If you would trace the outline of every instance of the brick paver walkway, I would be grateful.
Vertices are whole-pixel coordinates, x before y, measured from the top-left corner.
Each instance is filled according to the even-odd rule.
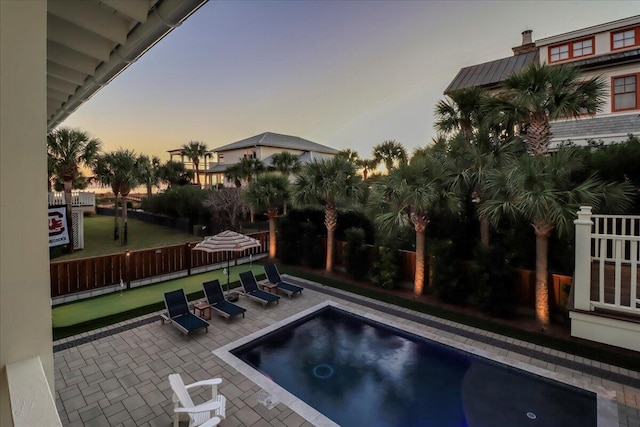
[[[640,427],[640,373],[585,359],[421,314],[318,285],[308,284],[302,296],[291,299],[283,297],[278,305],[263,306],[243,298],[238,303],[247,308],[246,318],[235,318],[229,322],[219,317],[213,317],[208,333],[198,332],[186,338],[175,328],[168,324],[161,325],[158,314],[146,316],[86,334],[54,342],[56,403],[63,425],[70,426],[172,426],[172,394],[167,378],[170,373],[179,372],[186,383],[217,377],[224,378],[219,391],[227,397],[227,417],[220,425],[224,427],[241,426],[263,427],[272,426],[312,426],[304,418],[282,403],[269,410],[255,399],[261,388],[214,355],[211,351],[325,301],[330,300],[432,333],[436,333],[486,351],[579,379],[617,392],[619,426]],[[201,403],[211,390],[204,390],[196,403]]]

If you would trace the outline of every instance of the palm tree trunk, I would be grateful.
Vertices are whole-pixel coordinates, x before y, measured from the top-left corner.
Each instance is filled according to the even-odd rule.
[[[421,233],[416,229],[416,263],[414,283],[414,295],[417,297],[423,294],[424,286],[424,277],[425,265],[424,261],[425,257],[425,234],[424,229]]]
[[[114,235],[113,239],[118,241],[119,237],[118,214],[119,209],[118,202],[118,193],[115,194],[114,216]]]
[[[417,212],[411,213],[411,220],[414,225],[414,229],[416,233],[416,263],[414,279],[414,296],[418,297],[418,296],[422,295],[424,288],[424,273],[425,267],[424,263],[425,253],[425,233],[428,222],[427,216]]]
[[[554,226],[543,223],[534,223],[534,227],[536,236],[536,283],[535,292],[536,298],[535,303],[536,319],[542,328],[548,326],[550,322],[549,303],[548,272],[548,240]]]
[[[327,229],[327,241],[326,264],[326,271],[331,272],[333,268],[334,240],[335,231],[337,227],[337,213],[336,209],[335,202],[328,202],[325,208],[325,225]]]
[[[480,228],[481,244],[486,247],[488,247],[490,243],[490,225],[487,219],[480,218]]]
[[[68,249],[69,253],[73,253],[74,249],[73,247],[74,237],[72,215],[72,179],[64,179],[64,188],[66,209],[67,223],[69,239],[69,247]]]
[[[269,227],[269,257],[272,261],[276,256],[276,222],[277,210],[274,212],[271,210],[268,211]]]
[[[122,229],[122,234],[121,245],[127,245],[128,241],[127,225],[128,221],[127,208],[127,197],[128,193],[122,195],[122,203],[123,207],[122,214],[122,220],[123,224]]]

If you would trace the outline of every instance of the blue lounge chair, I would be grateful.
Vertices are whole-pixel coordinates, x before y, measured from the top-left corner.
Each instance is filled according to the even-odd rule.
[[[189,311],[187,300],[183,289],[179,289],[174,291],[164,293],[164,300],[167,312],[160,317],[163,324],[165,320],[167,320],[186,335],[190,332],[204,328],[207,333],[209,324],[209,323]]]
[[[242,314],[243,318],[245,315],[246,309],[227,301],[222,290],[219,280],[215,279],[215,280],[203,283],[204,292],[208,303],[210,304],[211,308],[227,319],[235,315]]]
[[[265,272],[269,282],[278,286],[278,290],[280,290],[285,293],[291,298],[296,292],[301,294],[304,288],[284,281],[280,278],[279,272],[275,264],[268,264],[264,266]]]
[[[280,297],[274,294],[260,290],[258,288],[257,282],[254,275],[252,271],[249,271],[240,273],[240,280],[244,290],[247,297],[261,303],[266,306],[268,303],[273,302],[279,303]]]

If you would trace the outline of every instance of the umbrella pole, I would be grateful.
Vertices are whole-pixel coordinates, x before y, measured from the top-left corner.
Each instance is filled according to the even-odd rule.
[[[229,282],[230,270],[229,259],[229,255],[227,258],[227,296],[229,293],[229,288],[230,286]]]

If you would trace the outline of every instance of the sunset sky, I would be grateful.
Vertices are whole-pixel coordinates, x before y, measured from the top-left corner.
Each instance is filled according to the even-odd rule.
[[[640,14],[639,1],[425,1],[421,2],[313,1],[215,1],[211,0],[67,119],[62,126],[78,127],[102,139],[104,152],[123,147],[168,160],[167,150],[178,148],[190,140],[200,140],[213,148],[267,131],[299,136],[337,149],[350,148],[369,158],[373,146],[387,139],[399,140],[410,151],[431,141],[433,136],[433,107],[460,68],[512,55],[511,47],[521,44],[521,31],[532,29],[534,40],[634,15]]]

